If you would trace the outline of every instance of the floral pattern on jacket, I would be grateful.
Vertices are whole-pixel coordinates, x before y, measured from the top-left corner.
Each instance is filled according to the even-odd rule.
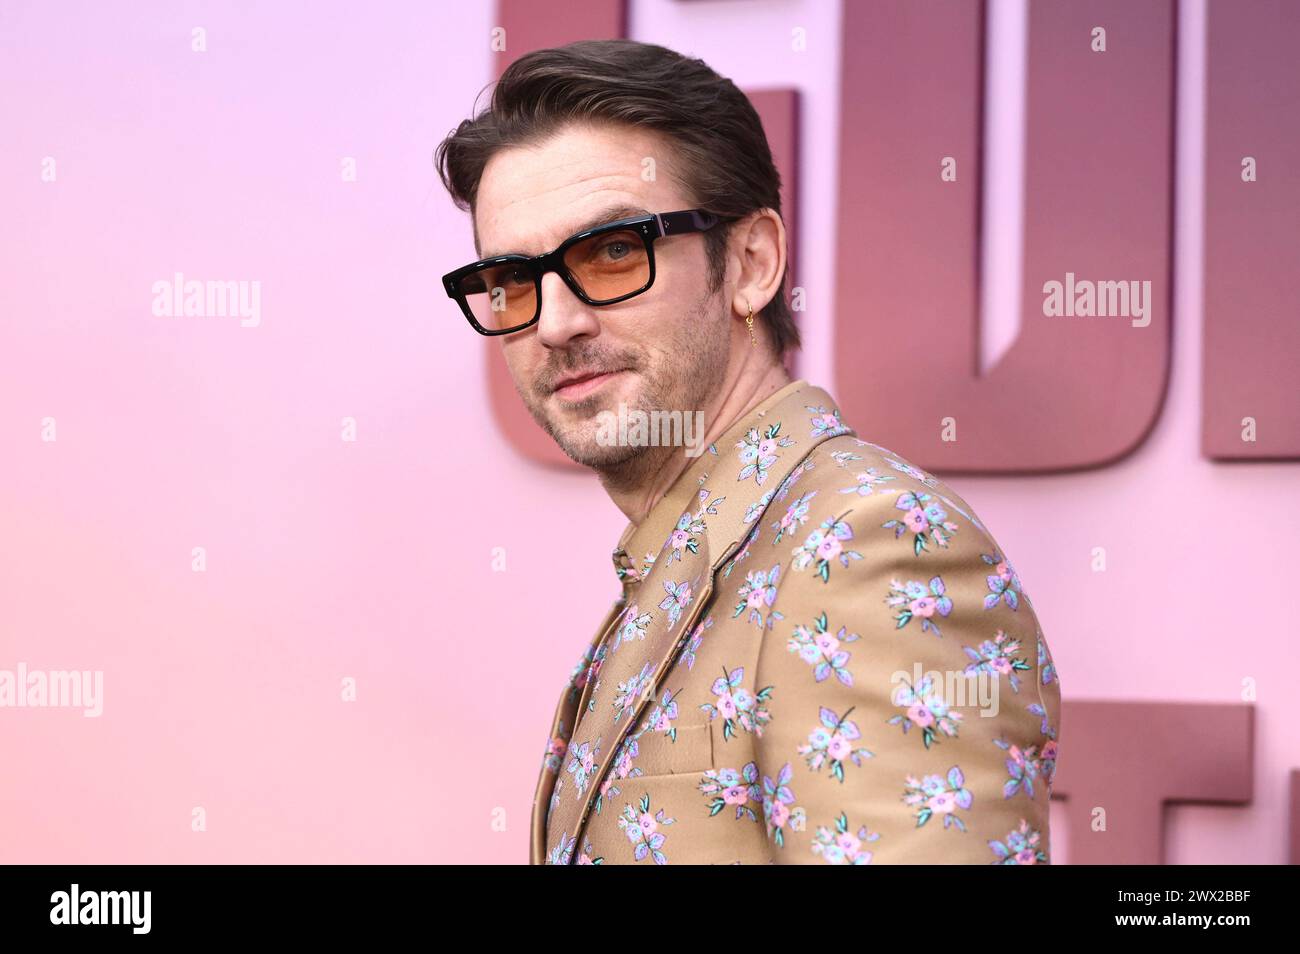
[[[890,449],[857,438],[826,391],[796,380],[762,402],[690,465],[642,524],[627,526],[612,558],[622,591],[564,687],[542,756],[534,803],[530,858],[533,863],[1040,864],[1050,863],[1049,799],[1060,745],[1060,680],[1024,578],[966,501],[948,486]]]

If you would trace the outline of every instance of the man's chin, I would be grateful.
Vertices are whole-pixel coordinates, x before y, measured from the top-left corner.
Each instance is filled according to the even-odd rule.
[[[624,445],[603,445],[589,437],[573,440],[561,439],[552,433],[552,437],[560,449],[574,462],[584,467],[599,471],[613,470],[621,467],[644,453],[646,448]]]

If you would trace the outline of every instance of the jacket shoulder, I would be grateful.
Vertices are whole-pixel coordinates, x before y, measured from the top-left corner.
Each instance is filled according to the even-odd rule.
[[[861,439],[851,434],[843,434],[825,440],[812,449],[800,464],[804,493],[810,491],[842,493],[849,504],[864,504],[869,497],[881,502],[897,503],[899,495],[910,491],[922,500],[922,495],[942,501],[964,520],[987,535],[991,535],[971,505],[945,481],[921,468],[903,455],[881,445]]]

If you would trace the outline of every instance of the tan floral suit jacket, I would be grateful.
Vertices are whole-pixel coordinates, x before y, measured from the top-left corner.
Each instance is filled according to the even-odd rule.
[[[970,506],[944,483],[883,447],[858,439],[826,392],[799,379],[768,398],[697,458],[641,525],[628,524],[613,557],[624,590],[573,671],[555,712],[533,804],[530,862],[539,863],[1048,863],[1050,856],[1048,802],[1059,742],[1060,685],[1034,610],[1014,566]]]

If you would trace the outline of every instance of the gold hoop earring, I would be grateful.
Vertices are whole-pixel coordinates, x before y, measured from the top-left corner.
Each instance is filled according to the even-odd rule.
[[[752,346],[756,346],[757,344],[756,336],[753,327],[753,316],[752,305],[751,307],[747,301],[748,314],[746,318],[746,323],[750,333]]]

